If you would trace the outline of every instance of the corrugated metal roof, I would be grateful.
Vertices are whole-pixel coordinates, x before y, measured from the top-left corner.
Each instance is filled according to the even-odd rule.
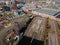
[[[60,1],[54,3],[59,4],[60,4]]]
[[[53,15],[60,11],[60,10],[56,10],[50,9],[41,9],[39,8],[35,10],[35,11],[46,14],[51,15]]]

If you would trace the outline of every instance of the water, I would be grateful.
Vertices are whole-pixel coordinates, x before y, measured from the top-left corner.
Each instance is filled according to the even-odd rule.
[[[20,31],[20,33],[24,33],[26,30],[28,26],[32,20],[33,19],[29,19],[25,28],[24,26]]]
[[[28,26],[32,20],[33,19],[29,19],[29,21],[27,23],[26,27],[24,27],[20,30],[20,34],[23,33],[22,37],[21,35],[20,38],[20,39],[19,43],[22,39],[24,39],[24,37],[23,36]],[[19,45],[21,44],[18,43],[18,44]]]
[[[18,44],[16,45],[44,45],[44,41],[40,41],[35,39],[34,38],[31,44],[31,39],[33,39],[25,36],[18,42]]]

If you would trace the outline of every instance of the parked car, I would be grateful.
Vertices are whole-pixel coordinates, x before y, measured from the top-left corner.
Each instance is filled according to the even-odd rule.
[[[10,11],[11,10],[10,7],[6,6],[4,6],[1,8],[5,11]]]
[[[17,9],[20,9],[24,6],[18,6]]]
[[[25,13],[22,11],[18,11],[19,16],[20,15]]]
[[[0,14],[0,18],[4,15]]]

